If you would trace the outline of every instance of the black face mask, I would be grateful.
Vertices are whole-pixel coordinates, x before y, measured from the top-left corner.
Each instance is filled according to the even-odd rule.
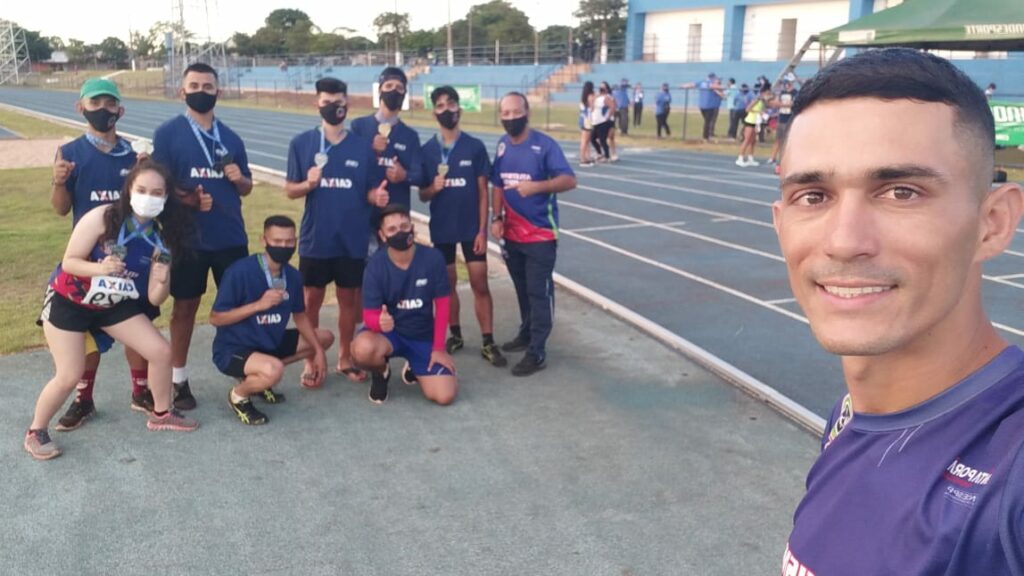
[[[399,251],[404,251],[410,249],[412,246],[413,231],[400,231],[391,236],[386,238],[386,242],[389,247]]]
[[[200,114],[205,114],[214,108],[217,100],[217,95],[201,91],[197,92],[189,93],[185,96],[187,106],[191,109]]]
[[[104,133],[108,132],[113,129],[116,123],[119,118],[119,114],[115,112],[111,112],[104,108],[91,111],[87,110],[83,112],[84,116],[92,128],[99,132]]]
[[[503,127],[508,135],[515,138],[521,135],[527,126],[528,121],[528,117],[524,115],[524,116],[507,120],[503,119],[502,122]]]
[[[319,108],[320,115],[326,122],[332,125],[340,125],[345,119],[347,115],[347,107],[337,103],[331,103]]]
[[[394,90],[380,93],[380,97],[387,109],[393,112],[400,109],[405,98],[405,94],[396,90]]]
[[[435,116],[441,126],[447,129],[454,129],[460,118],[460,113],[451,110],[447,110]]]
[[[282,265],[288,262],[295,252],[295,247],[284,247],[266,246],[266,252],[275,263]]]

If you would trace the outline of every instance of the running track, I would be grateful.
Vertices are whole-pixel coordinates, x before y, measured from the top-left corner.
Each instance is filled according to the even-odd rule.
[[[777,180],[768,168],[742,169],[735,166],[732,158],[702,153],[632,148],[620,150],[620,163],[577,170],[579,189],[560,196],[562,234],[556,271],[624,306],[742,370],[820,416],[825,418],[843,389],[838,361],[819,349],[798,306],[794,303],[771,222],[770,203],[778,195]],[[288,143],[295,134],[319,124],[318,116],[224,107],[217,114],[245,140],[251,163],[284,171]],[[1008,252],[986,265],[985,300],[993,320],[1010,341],[1024,346],[1024,240],[1017,238]],[[0,102],[77,121],[73,93],[0,88]],[[183,109],[179,103],[127,99],[127,114],[117,125],[123,133],[150,137],[158,125]],[[498,328],[499,340],[513,335],[513,326]],[[563,143],[569,157],[575,163],[575,144]],[[574,351],[551,350],[551,362]],[[496,136],[483,136],[493,155]],[[431,137],[436,130],[420,128],[421,138]],[[413,207],[426,213],[424,205]]]

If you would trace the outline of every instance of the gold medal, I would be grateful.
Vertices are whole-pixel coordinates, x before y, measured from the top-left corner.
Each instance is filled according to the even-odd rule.
[[[378,129],[378,133],[384,137],[388,138],[391,132],[392,128],[391,124],[385,123],[380,123]]]
[[[445,177],[447,174],[449,170],[449,166],[443,163],[438,165],[437,172],[441,177]]]

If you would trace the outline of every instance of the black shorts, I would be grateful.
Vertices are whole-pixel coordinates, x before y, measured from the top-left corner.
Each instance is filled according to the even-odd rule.
[[[247,246],[241,246],[214,251],[207,251],[197,250],[192,254],[178,261],[172,268],[170,294],[176,299],[192,299],[201,297],[206,291],[208,282],[208,274],[212,268],[215,285],[219,286],[225,270],[233,263],[249,255]]]
[[[472,262],[477,262],[481,261],[486,262],[487,258],[486,250],[483,254],[475,254],[473,250],[474,241],[467,241],[458,243],[435,243],[434,247],[440,251],[443,255],[447,265],[451,265],[455,263],[456,259],[456,246],[460,244],[464,259],[467,263]]]
[[[323,288],[333,281],[338,288],[361,288],[366,260],[340,257],[326,259],[316,258],[300,257],[299,269],[303,279],[303,285],[309,287]]]
[[[299,333],[297,329],[292,328],[285,331],[280,345],[275,351],[247,350],[240,350],[232,352],[228,358],[225,365],[217,365],[223,374],[237,378],[245,378],[245,366],[249,358],[252,354],[257,352],[273,356],[279,359],[284,359],[295,355],[300,337]]]
[[[54,327],[71,332],[86,332],[91,330],[100,329],[117,324],[132,317],[146,312],[137,300],[129,300],[118,304],[110,308],[100,309],[92,309],[73,303],[58,293],[54,293],[42,313],[42,318],[51,323]]]
[[[743,120],[743,125],[746,127],[756,127],[756,123],[751,123],[745,120]]]

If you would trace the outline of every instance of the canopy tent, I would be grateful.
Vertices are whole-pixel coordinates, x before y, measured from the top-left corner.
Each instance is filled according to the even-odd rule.
[[[922,49],[985,51],[1024,51],[1024,0],[907,0],[900,5],[868,15],[839,27],[820,33],[819,42],[824,45],[840,47],[878,47],[896,45]]]

